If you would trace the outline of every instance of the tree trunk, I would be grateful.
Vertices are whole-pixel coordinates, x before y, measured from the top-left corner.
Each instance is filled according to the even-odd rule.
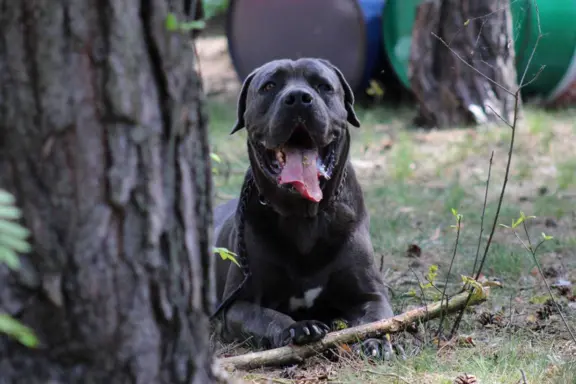
[[[514,96],[505,90],[515,92],[517,88],[514,47],[512,37],[512,24],[509,0],[424,0],[418,9],[412,37],[410,64],[409,70],[411,86],[419,104],[419,124],[438,128],[461,125],[491,123],[500,120],[500,116],[508,122],[512,122],[514,111]]]
[[[167,12],[174,12],[179,20],[191,20],[189,1],[145,0],[137,1],[105,0],[22,1],[0,0],[0,186],[14,193],[24,214],[24,223],[32,232],[33,253],[22,256],[22,270],[10,273],[0,266],[0,311],[11,314],[36,332],[42,345],[34,351],[0,335],[0,383],[214,383],[207,314],[214,309],[213,260],[209,247],[211,220],[211,184],[206,119],[203,110],[201,82],[194,69],[194,56],[189,34],[170,32],[166,29]]]

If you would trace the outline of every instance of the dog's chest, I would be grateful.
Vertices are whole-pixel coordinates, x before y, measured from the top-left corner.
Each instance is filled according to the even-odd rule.
[[[306,276],[306,277],[289,274],[287,274],[287,278],[281,279],[283,283],[276,286],[277,290],[274,292],[270,292],[272,301],[276,301],[277,309],[285,313],[306,312],[322,304],[329,292],[328,276],[324,273],[320,273],[312,276]]]
[[[300,295],[295,295],[290,297],[288,303],[289,311],[294,312],[301,310],[311,309],[318,298],[322,292],[324,288],[321,286],[317,286],[319,287],[311,288],[305,291]]]
[[[325,225],[318,220],[308,220],[306,221],[289,221],[281,222],[279,226],[282,234],[286,242],[292,245],[298,253],[305,255],[310,254],[320,241],[325,241],[326,233]]]

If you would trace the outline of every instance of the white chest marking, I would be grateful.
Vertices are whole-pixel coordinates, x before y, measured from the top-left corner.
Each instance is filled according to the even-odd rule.
[[[291,297],[289,301],[290,310],[295,311],[301,308],[310,308],[313,306],[314,302],[318,297],[322,291],[322,287],[317,287],[304,292],[304,296],[302,298],[298,297]]]

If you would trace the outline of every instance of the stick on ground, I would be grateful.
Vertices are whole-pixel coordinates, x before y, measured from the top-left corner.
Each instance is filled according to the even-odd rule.
[[[400,332],[415,322],[422,322],[440,317],[442,312],[452,313],[461,309],[465,306],[470,292],[466,291],[449,299],[447,304],[438,302],[423,306],[387,319],[330,333],[322,341],[302,346],[287,346],[260,352],[256,352],[219,359],[220,363],[225,366],[246,370],[268,366],[274,366],[297,363],[326,350],[347,343],[353,343],[373,337],[382,337],[387,334]],[[487,286],[475,288],[478,290],[472,296],[467,305],[476,305],[485,301],[491,289]]]

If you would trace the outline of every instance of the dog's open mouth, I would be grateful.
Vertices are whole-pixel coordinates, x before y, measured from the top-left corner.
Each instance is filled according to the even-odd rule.
[[[273,150],[262,148],[265,156],[260,156],[260,165],[271,177],[276,179],[280,186],[294,190],[307,199],[318,203],[323,197],[322,189],[326,181],[330,179],[335,163],[335,142],[323,148],[317,148],[304,126],[297,126],[289,140],[278,148]]]

